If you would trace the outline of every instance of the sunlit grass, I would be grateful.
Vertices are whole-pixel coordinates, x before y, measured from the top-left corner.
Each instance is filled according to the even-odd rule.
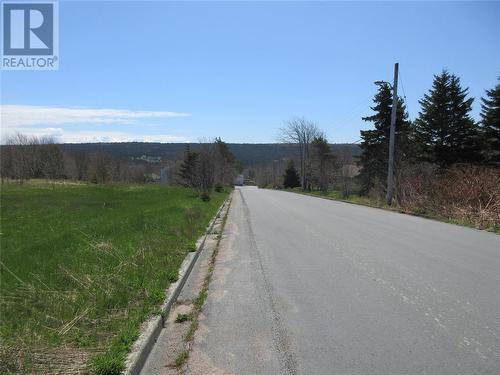
[[[91,359],[95,373],[103,363],[116,370],[138,334],[139,324],[153,312],[165,297],[165,291],[169,284],[177,279],[177,273],[182,261],[226,197],[226,193],[214,193],[210,202],[202,202],[195,191],[182,188],[154,186],[106,186],[36,182],[22,185],[3,184],[1,194],[1,259],[0,332],[2,343],[0,372],[36,367],[39,360],[33,353],[57,353],[57,348],[70,347],[85,354],[80,361]]]

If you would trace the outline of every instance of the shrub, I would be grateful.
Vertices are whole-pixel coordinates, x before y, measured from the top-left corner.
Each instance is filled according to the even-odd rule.
[[[439,210],[446,216],[450,218],[473,223],[476,227],[485,228],[500,225],[500,170],[495,168],[474,166],[456,166],[449,170],[440,177],[435,185],[434,193]]]
[[[432,194],[436,180],[437,168],[434,164],[422,163],[420,164],[415,164],[401,165],[396,174],[396,183],[395,198],[398,206],[405,211],[417,213],[424,213],[434,209],[432,200],[433,200]]]
[[[416,165],[408,165],[398,171],[396,187],[396,203],[403,211],[432,216],[438,216],[474,225],[479,228],[490,228],[500,225],[500,172],[498,168],[468,165],[457,165],[447,170],[440,170],[433,164],[418,164]]]

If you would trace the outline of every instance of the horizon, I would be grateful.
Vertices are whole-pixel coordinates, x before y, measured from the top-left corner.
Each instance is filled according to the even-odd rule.
[[[279,130],[288,119],[299,116],[315,122],[325,132],[331,144],[354,144],[359,138],[359,131],[373,128],[360,118],[371,114],[370,105],[377,88],[372,82],[379,80],[392,81],[393,63],[400,63],[399,95],[405,97],[411,120],[415,119],[419,110],[418,102],[431,87],[433,76],[446,69],[460,77],[462,85],[469,88],[469,96],[474,98],[472,117],[479,121],[480,98],[495,85],[500,74],[500,25],[495,15],[500,14],[500,2],[404,2],[400,3],[288,2],[109,2],[59,1],[60,66],[56,71],[1,71],[1,142],[15,132],[38,136],[53,136],[61,143],[193,143],[218,136],[228,143],[249,144],[276,144]]]
[[[134,143],[157,144],[163,144],[167,145],[172,144],[180,145],[185,144],[185,145],[200,144],[210,144],[213,142],[210,140],[206,140],[202,142],[192,141],[194,142],[185,141],[187,142],[166,142],[144,141],[134,141],[100,142],[80,142],[72,143],[64,142],[66,143],[57,142],[56,144],[74,145],[91,144],[115,144]],[[226,143],[230,145],[232,144],[241,145],[285,145],[292,144],[294,143],[278,142],[227,142],[223,140]],[[359,145],[358,143],[354,143],[340,142],[342,143],[327,142],[331,145]]]

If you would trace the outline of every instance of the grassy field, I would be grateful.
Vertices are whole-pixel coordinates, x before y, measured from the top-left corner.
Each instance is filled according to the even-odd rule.
[[[79,184],[53,184],[37,182],[23,185],[3,184],[1,188],[1,244],[0,332],[2,344],[0,352],[0,373],[31,371],[49,373],[49,366],[69,373],[86,368],[94,373],[109,374],[118,373],[122,368],[127,351],[137,337],[139,325],[158,308],[170,283],[176,280],[179,267],[188,251],[194,250],[196,240],[203,232],[228,193],[214,193],[210,202],[202,202],[194,191],[182,188],[151,186],[103,186]]]

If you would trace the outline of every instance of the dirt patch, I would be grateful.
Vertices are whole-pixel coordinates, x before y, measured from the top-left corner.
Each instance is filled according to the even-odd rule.
[[[68,346],[57,348],[37,348],[29,350],[21,350],[15,347],[8,347],[2,346],[0,349],[0,373],[4,374],[13,373],[25,373],[28,367],[29,373],[53,375],[58,374],[81,374],[88,361],[93,355],[101,353],[103,350],[92,348],[77,348]]]

